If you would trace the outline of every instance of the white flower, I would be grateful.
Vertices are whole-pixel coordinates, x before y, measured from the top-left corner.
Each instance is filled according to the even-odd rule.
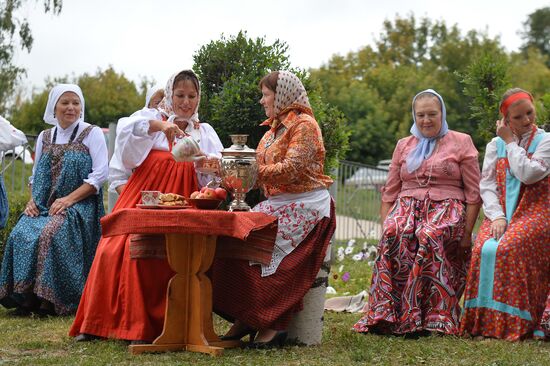
[[[353,247],[347,247],[345,250],[345,254],[348,255],[352,253],[353,251]]]
[[[363,259],[363,252],[360,252],[356,254],[351,258],[355,261],[359,261]]]
[[[338,247],[337,253],[339,254],[343,254],[345,250],[344,247]]]
[[[326,294],[335,294],[337,293],[335,289],[333,287],[329,286],[326,289]]]
[[[374,246],[370,246],[369,248],[368,246],[368,250],[367,252],[369,256],[374,255],[372,254],[376,255],[377,251],[377,248]]]
[[[338,268],[338,273],[342,273],[343,269],[344,269],[344,265],[340,265],[339,270]]]
[[[341,261],[344,260],[345,256],[343,252],[342,253],[338,253],[337,256],[337,261]]]
[[[355,244],[355,239],[350,239],[347,244],[348,247],[353,247]]]
[[[365,241],[363,244],[363,250],[366,250],[368,246],[368,243]]]

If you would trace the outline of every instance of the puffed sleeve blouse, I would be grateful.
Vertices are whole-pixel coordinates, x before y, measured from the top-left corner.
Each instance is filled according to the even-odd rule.
[[[90,156],[92,160],[92,170],[83,183],[87,183],[93,186],[96,190],[96,194],[98,193],[103,184],[107,180],[108,174],[108,153],[104,135],[102,131],[99,127],[94,127],[87,136],[83,139],[82,143],[88,148]],[[56,144],[65,144],[69,141],[74,129],[78,127],[77,136],[91,124],[82,121],[77,123],[75,122],[65,129],[63,129],[59,126],[56,126],[57,132]],[[38,163],[42,154],[44,130],[37,138],[35,149],[35,163],[33,167],[33,174],[29,179],[29,183],[32,184]],[[53,140],[53,133],[51,137]]]
[[[157,109],[143,108],[130,116],[119,119],[117,126],[117,134],[114,152],[109,165],[109,177],[110,185],[109,190],[114,192],[116,187],[126,183],[133,170],[142,164],[151,150],[170,151],[170,147],[167,139],[164,133],[160,132],[149,134],[150,120],[163,120],[162,116]],[[200,123],[199,129],[194,129],[192,124],[188,125],[185,131],[198,142],[199,146],[204,153],[211,157],[215,157],[220,158],[223,146],[215,130],[207,123]]]
[[[416,146],[419,140],[414,135],[399,140],[393,154],[386,183],[382,190],[382,202],[392,203],[400,197],[411,197],[422,200],[427,196],[431,199],[437,201],[448,199],[456,199],[471,204],[476,204],[480,202],[480,192],[479,188],[480,174],[477,151],[470,136],[466,134],[451,130],[439,140],[432,154],[415,172],[409,173],[406,166],[406,159],[411,150]]]
[[[529,185],[537,182],[546,177],[550,174],[550,134],[546,133],[538,145],[533,155],[529,158],[525,149],[530,137],[531,131],[522,136],[521,141],[515,137],[516,140],[506,145],[506,152],[510,168],[511,174],[525,184]],[[481,196],[483,201],[483,208],[485,216],[491,220],[505,217],[504,212],[499,200],[499,195],[497,191],[496,173],[497,155],[497,138],[494,138],[487,144],[483,165],[480,187]],[[544,133],[543,129],[538,129],[537,133]]]

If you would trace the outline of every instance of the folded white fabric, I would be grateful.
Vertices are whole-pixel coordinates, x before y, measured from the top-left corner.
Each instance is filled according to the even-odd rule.
[[[335,297],[325,300],[325,304],[324,309],[326,310],[338,312],[349,312],[351,313],[362,312],[364,307],[366,303],[367,295],[367,291],[363,290],[358,294],[353,296],[349,296]]]

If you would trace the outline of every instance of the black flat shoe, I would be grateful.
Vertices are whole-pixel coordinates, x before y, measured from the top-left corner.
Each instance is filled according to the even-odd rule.
[[[282,348],[286,340],[288,333],[287,331],[278,331],[271,340],[264,342],[252,342],[248,344],[243,348],[247,349],[263,349]]]
[[[87,342],[95,340],[97,340],[103,338],[95,335],[85,333],[81,333],[75,337],[75,341],[78,342]]]

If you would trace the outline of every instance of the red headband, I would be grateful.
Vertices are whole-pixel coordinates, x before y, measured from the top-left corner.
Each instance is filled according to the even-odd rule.
[[[519,92],[514,94],[513,94],[504,100],[505,101],[501,104],[500,111],[503,116],[506,117],[508,110],[509,107],[515,102],[522,99],[526,99],[532,102],[533,102],[531,95],[525,92]]]

